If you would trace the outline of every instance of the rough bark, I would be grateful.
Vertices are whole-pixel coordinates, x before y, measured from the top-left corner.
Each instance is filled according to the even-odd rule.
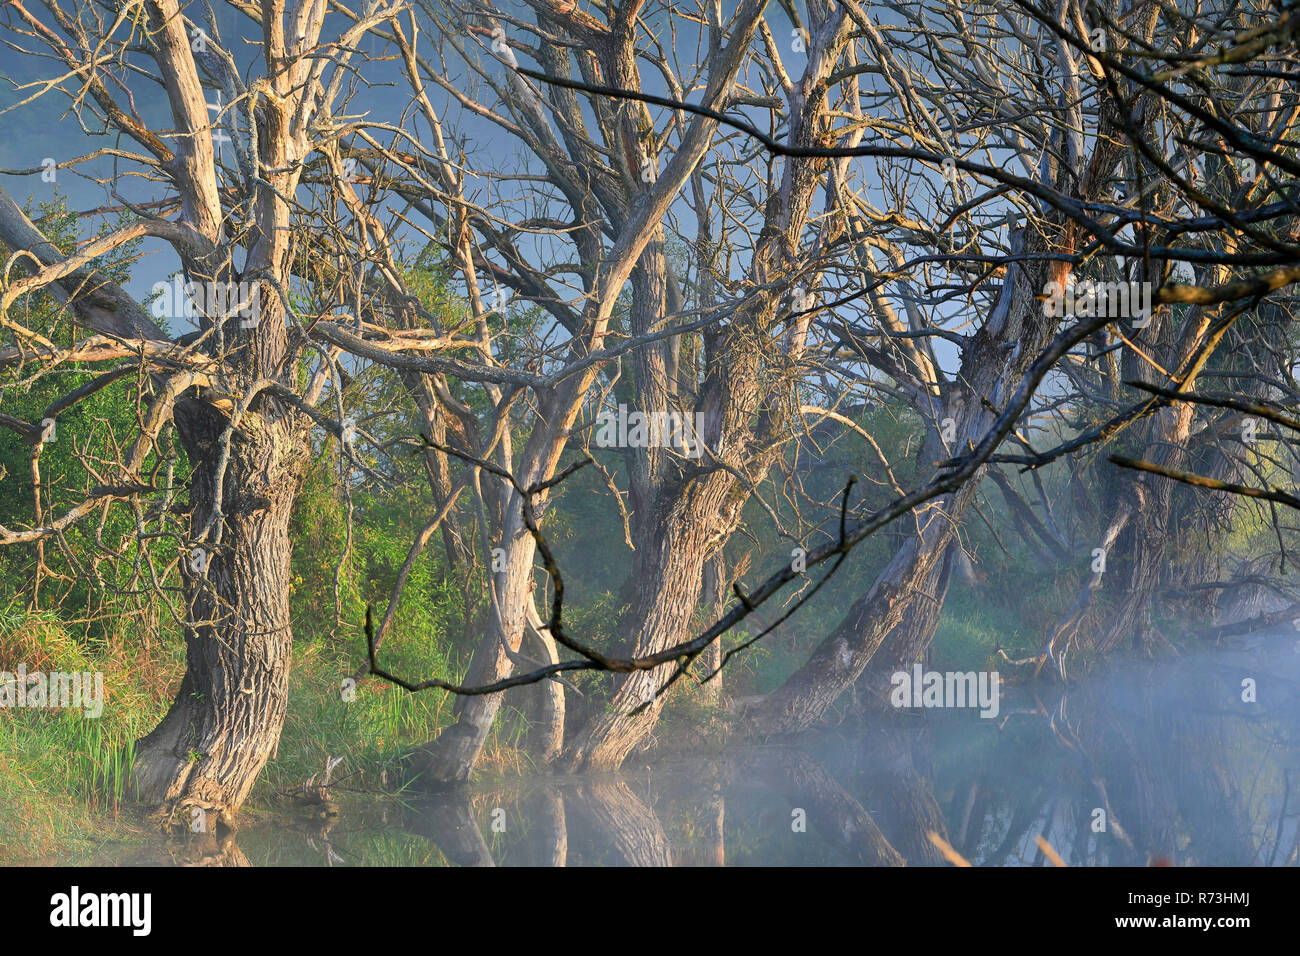
[[[635,606],[640,623],[634,643],[638,654],[660,651],[689,628],[701,593],[703,564],[714,530],[709,518],[717,512],[733,487],[729,475],[717,473],[698,485],[688,500],[676,503],[688,513],[668,515],[653,549],[638,550],[634,570],[637,587]],[[651,671],[637,671],[623,680],[605,712],[597,715],[570,743],[564,759],[569,767],[616,769],[649,733],[663,705],[663,698],[654,696],[672,671],[669,664]],[[636,716],[630,712],[648,700],[651,705]]]
[[[1061,322],[1038,301],[1043,289],[1065,286],[1074,267],[1064,261],[1045,257],[1073,254],[1082,239],[1082,227],[1047,209],[1033,227],[1014,230],[1010,248],[1026,257],[1008,268],[995,306],[980,327],[962,346],[960,371],[950,384],[919,382],[925,392],[918,394],[930,423],[925,452],[927,465],[957,456],[979,441],[1032,362],[1053,338]],[[914,530],[831,635],[816,648],[805,665],[747,712],[752,733],[794,733],[813,725],[860,675],[890,632],[900,624],[911,602],[933,598],[925,583],[935,572],[968,506],[973,500],[984,472],[981,468],[966,484],[913,515]],[[1115,115],[1107,113],[1090,157],[1077,154],[1071,167],[1044,163],[1044,178],[1058,188],[1092,199],[1104,189],[1124,149],[1118,136],[1105,135],[1117,125]],[[943,418],[952,419],[956,445],[948,448],[934,432]]]
[[[833,633],[814,649],[807,662],[778,688],[751,706],[746,715],[751,732],[764,735],[797,733],[815,724],[859,677],[888,635],[902,624],[910,606],[917,601],[934,601],[916,583],[926,581],[939,567],[953,533],[953,523],[960,518],[976,490],[973,481],[941,501],[942,513],[932,515],[922,529],[901,547],[865,594],[857,600]],[[911,627],[900,641],[928,640],[931,635]]]
[[[526,626],[526,607],[532,600],[534,541],[522,528],[522,517],[515,517],[507,524],[512,546],[506,549],[506,569],[495,576],[496,597],[489,611],[489,638],[477,644],[465,682],[474,685],[491,683],[509,674],[513,667],[512,657],[518,653]],[[454,722],[435,739],[414,749],[407,757],[408,772],[426,789],[437,790],[453,787],[466,782],[477,764],[503,699],[503,693],[457,697],[453,709]],[[515,514],[519,506],[515,498]]]
[[[662,269],[638,269],[644,259],[662,258],[662,223],[681,188],[710,147],[717,124],[700,116],[691,120],[680,143],[658,177],[646,183],[639,174],[645,163],[657,164],[649,139],[634,132],[632,118],[647,115],[644,107],[596,110],[605,145],[617,149],[619,190],[609,177],[593,177],[581,189],[573,176],[588,176],[585,146],[566,159],[533,89],[516,76],[512,90],[526,107],[530,146],[546,163],[580,221],[592,221],[591,192],[597,190],[614,242],[607,250],[583,244],[585,294],[580,321],[572,323],[569,357],[578,360],[603,347],[621,290],[629,278],[639,284],[652,283],[656,289],[640,301],[663,301]],[[518,522],[519,497],[507,495],[501,544],[507,553],[506,579],[498,591],[488,635],[475,652],[467,682],[486,683],[509,674],[524,631],[524,602],[531,599],[534,544]],[[599,372],[590,365],[539,396],[535,425],[514,472],[523,488],[552,478],[572,430]],[[462,698],[456,704],[456,723],[412,755],[412,768],[422,774],[425,786],[443,787],[465,781],[476,763],[500,704],[500,694]],[[639,86],[636,51],[637,20],[619,17],[608,30],[571,18],[566,22],[587,34],[594,61],[579,54],[579,62],[598,69],[608,81],[632,90]],[[763,6],[761,1],[742,4],[733,17],[727,43],[714,48],[704,101],[717,102],[732,86],[749,49]],[[554,305],[553,292],[538,296],[530,280],[526,292],[541,304]],[[585,124],[583,117],[574,108],[566,135]],[[567,110],[573,99],[564,94],[551,101],[554,109]],[[577,233],[582,244],[599,234],[594,227]],[[698,594],[698,568],[694,588]]]
[[[173,704],[158,726],[138,743],[133,773],[140,800],[161,806],[166,821],[189,829],[233,826],[232,813],[246,799],[260,770],[276,751],[287,707],[292,638],[289,610],[290,544],[287,531],[291,509],[296,496],[305,447],[292,417],[279,415],[268,402],[264,413],[246,416],[231,446],[221,490],[220,539],[208,551],[203,571],[183,561],[183,574],[189,601],[189,622],[186,629],[186,670]],[[207,502],[218,501],[216,482],[222,421],[208,408],[193,408],[180,434],[195,467],[191,499],[195,524],[207,519]]]
[[[728,575],[724,556],[720,550],[707,560],[704,569],[704,601],[710,615],[710,621],[720,618],[724,609],[728,594],[727,581]],[[720,703],[723,695],[723,676],[720,670],[722,662],[722,642],[718,639],[698,659],[698,667],[702,679],[714,674],[704,685],[707,697],[714,704]]]
[[[958,525],[977,492],[982,469],[968,483],[914,513],[906,540],[833,632],[813,652],[806,663],[780,686],[746,712],[751,732],[758,734],[798,733],[819,721],[841,694],[857,680],[890,633],[902,623],[911,605],[918,600],[935,604],[935,586],[927,584],[933,575],[940,575],[942,561]],[[949,417],[955,425],[957,449],[945,449],[935,428],[930,428],[925,451],[927,461],[937,463],[980,439],[994,419],[988,408],[1001,408],[1013,385],[1054,334],[1058,321],[1046,315],[1035,295],[1051,281],[1063,279],[1068,270],[1063,263],[1029,262],[1009,268],[997,307],[964,349],[958,385],[946,388],[933,423]],[[1078,236],[1074,227],[1067,225],[1033,236],[1026,251],[1072,249]],[[921,617],[914,619],[915,626],[900,634],[899,643],[922,653],[933,634],[933,622]]]
[[[707,357],[696,410],[703,416],[706,471],[691,475],[652,449],[633,454],[630,480],[637,548],[634,569],[637,591],[633,606],[637,628],[630,645],[637,656],[662,651],[685,636],[701,595],[704,560],[724,544],[739,524],[743,503],[776,463],[792,410],[784,381],[773,367],[771,337],[781,302],[780,295],[759,292],[724,328],[702,334]],[[664,703],[656,694],[674,668],[666,664],[652,671],[635,671],[622,681],[607,711],[594,719],[571,741],[565,760],[570,768],[617,768],[653,729]],[[780,183],[767,207],[763,232],[756,243],[751,271],[756,284],[788,279],[799,263],[799,245],[827,165],[824,160],[790,159],[782,168]],[[849,24],[843,10],[827,13],[798,94],[791,95],[791,142],[805,147],[816,142],[830,108],[824,80],[836,63]],[[641,332],[662,314],[669,285],[661,246],[651,241],[633,276],[633,329]],[[665,342],[637,353],[637,401],[647,410],[667,410],[670,392],[671,345]],[[787,332],[785,363],[797,363],[808,328],[807,316]],[[847,144],[857,144],[859,130],[844,137]],[[711,465],[714,458],[729,466],[724,470]],[[708,237],[708,225],[700,222],[702,237]]]
[[[535,748],[543,760],[548,763],[560,756],[564,743],[566,704],[564,684],[558,679],[548,679],[537,683],[533,696],[536,706],[536,719],[532,734]],[[527,646],[535,652],[533,659],[543,664],[553,664],[559,661],[558,647],[532,604],[528,603],[525,609],[527,615],[526,628],[530,641]]]
[[[898,625],[890,631],[856,683],[860,702],[874,709],[888,708],[892,674],[899,670],[908,670],[914,662],[921,658],[930,645],[937,630],[953,569],[960,551],[960,542],[952,540],[942,558],[916,586],[918,593],[915,599],[909,602]]]

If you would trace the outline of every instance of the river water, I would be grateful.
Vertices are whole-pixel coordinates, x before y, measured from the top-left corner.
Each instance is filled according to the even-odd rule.
[[[1071,686],[1003,684],[997,718],[981,718],[975,708],[901,710],[827,729],[792,742],[732,748],[713,754],[670,758],[634,757],[620,774],[520,778],[441,797],[377,798],[336,794],[342,812],[332,820],[291,819],[254,823],[208,861],[280,865],[947,865],[933,833],[972,865],[1051,865],[1036,836],[1068,865],[1296,865],[1300,845],[1300,639],[1290,632],[1250,638],[1234,646],[1151,661],[1112,661],[1103,672]]]

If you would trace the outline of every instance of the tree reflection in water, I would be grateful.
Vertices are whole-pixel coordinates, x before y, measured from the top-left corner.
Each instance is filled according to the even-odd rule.
[[[256,825],[234,837],[202,836],[153,860],[192,866],[274,863],[512,865],[946,865],[929,834],[936,833],[974,865],[1050,865],[1035,839],[1042,836],[1068,865],[1295,865],[1300,849],[1297,808],[1289,797],[1299,768],[1300,664],[1293,637],[1284,637],[1251,655],[1220,651],[1152,664],[1129,664],[1068,688],[1043,684],[1006,690],[999,720],[983,720],[970,710],[885,713],[794,741],[661,759],[642,770],[617,774],[525,777],[404,803],[353,799],[329,825]],[[1242,701],[1242,679],[1256,680],[1256,703]]]

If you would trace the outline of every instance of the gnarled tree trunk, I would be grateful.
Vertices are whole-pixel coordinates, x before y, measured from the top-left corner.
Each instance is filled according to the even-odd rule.
[[[943,561],[961,520],[976,495],[983,468],[961,487],[912,512],[913,531],[834,631],[812,653],[807,662],[784,683],[747,712],[752,733],[783,734],[803,731],[821,719],[842,693],[858,679],[891,632],[909,619],[909,627],[901,633],[893,655],[923,653],[932,638],[942,595],[937,585],[946,583]],[[1069,273],[1062,263],[1028,263],[1008,268],[1007,279],[994,312],[964,348],[958,386],[947,388],[928,434],[925,452],[928,462],[939,463],[980,440],[995,418],[990,408],[1000,409],[1010,394],[1009,382],[1016,382],[1056,332],[1057,320],[1046,315],[1036,298],[1038,291]],[[1064,226],[1052,237],[1035,235],[1024,251],[1071,251],[1078,236],[1073,227]],[[955,427],[956,449],[945,447],[935,426],[946,416]],[[910,610],[917,601],[928,604],[917,613]]]
[[[267,402],[261,412],[250,411],[231,438],[229,458],[220,482],[218,531],[182,565],[189,606],[186,632],[186,670],[172,707],[157,727],[138,743],[133,772],[140,800],[161,806],[165,822],[201,833],[233,825],[232,814],[247,797],[258,774],[277,749],[287,708],[292,639],[289,605],[291,545],[286,531],[298,487],[305,446],[293,417],[280,414]],[[207,521],[206,503],[218,500],[217,480],[225,420],[210,408],[194,406],[177,411],[180,434],[195,467],[191,496],[194,526]]]
[[[935,636],[945,601],[953,567],[959,555],[960,542],[953,538],[941,559],[931,570],[924,581],[917,584],[918,595],[907,607],[899,624],[890,631],[857,682],[858,691],[866,690],[866,705],[876,709],[887,708],[892,675],[899,670],[910,670],[912,664],[923,656]]]
[[[634,607],[639,624],[634,641],[636,654],[650,654],[664,649],[686,632],[701,596],[703,567],[709,544],[715,533],[712,518],[734,488],[734,480],[726,473],[717,473],[699,484],[687,500],[674,503],[686,513],[666,516],[658,540],[637,552],[633,570],[638,586]],[[564,758],[570,767],[616,769],[652,729],[664,699],[655,695],[672,672],[673,664],[629,674],[619,687],[607,710],[599,714],[571,741]],[[649,701],[650,706],[635,714],[636,709]]]
[[[483,640],[477,646],[464,682],[474,686],[491,683],[509,675],[514,667],[512,657],[519,652],[527,622],[527,606],[532,603],[533,567],[536,543],[523,526],[519,495],[512,492],[506,495],[504,548],[505,569],[493,575],[495,596],[489,611],[489,640]],[[435,739],[413,750],[407,757],[408,768],[423,787],[432,790],[449,788],[466,782],[477,763],[503,699],[502,693],[457,697],[453,713],[456,721]]]
[[[774,691],[760,700],[746,713],[751,729],[758,734],[790,734],[804,731],[820,720],[844,691],[857,680],[890,633],[902,625],[914,605],[923,601],[933,606],[934,594],[925,594],[923,585],[934,574],[938,574],[957,522],[975,495],[977,484],[974,480],[938,502],[942,513],[931,513],[920,531],[905,542],[864,595],[855,602],[836,630],[813,651],[806,663]],[[920,655],[933,633],[932,621],[922,621],[927,626],[908,629],[899,640]]]
[[[704,563],[738,527],[744,502],[776,463],[795,406],[782,375],[797,364],[806,345],[810,316],[791,321],[784,333],[784,354],[775,362],[771,353],[782,296],[758,291],[723,329],[705,332],[704,378],[696,405],[704,426],[703,473],[679,470],[654,448],[631,456],[630,479],[637,543],[634,655],[659,653],[683,638],[701,597]],[[568,762],[572,767],[616,768],[651,733],[663,704],[656,695],[676,665],[631,673],[621,684],[608,711],[590,723],[569,747]],[[785,285],[804,263],[797,252],[826,164],[801,157],[786,162],[765,213],[765,225],[754,252],[751,270],[756,284]],[[799,94],[792,97],[791,143],[812,146],[831,107],[823,82],[832,70],[849,29],[843,10],[826,10]],[[670,286],[661,244],[649,242],[633,276],[633,332],[649,331],[662,313]],[[670,407],[669,396],[678,392],[678,367],[667,342],[658,348],[642,348],[637,357],[637,398],[645,410],[663,411]],[[701,208],[698,225],[701,246],[710,245],[710,226]],[[845,136],[846,145],[856,145],[860,130]],[[791,313],[806,311],[791,295]],[[833,167],[843,176],[845,160]],[[803,281],[814,282],[816,270]]]

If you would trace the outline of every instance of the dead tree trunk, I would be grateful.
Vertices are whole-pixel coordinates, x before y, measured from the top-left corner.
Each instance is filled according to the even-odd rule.
[[[526,608],[532,601],[534,541],[523,528],[518,496],[509,495],[513,505],[506,523],[505,570],[493,575],[494,598],[489,613],[489,635],[495,639],[481,641],[476,648],[465,682],[472,685],[488,684],[507,676],[513,668],[513,658],[519,651],[526,625]],[[425,788],[437,790],[465,783],[476,765],[502,702],[503,693],[472,696],[457,696],[453,712],[456,721],[435,739],[415,749],[408,757],[408,767]]]
[[[733,480],[724,473],[716,473],[697,487],[687,501],[678,503],[685,513],[667,516],[654,549],[638,550],[633,568],[638,592],[634,604],[640,624],[634,642],[638,654],[657,652],[686,632],[700,598],[704,560],[713,536],[711,519],[732,489]],[[653,728],[664,699],[655,695],[672,669],[667,666],[633,673],[621,683],[608,709],[600,714],[570,742],[565,761],[572,767],[616,769]],[[647,701],[651,705],[637,715],[631,712]]]
[[[693,473],[656,454],[635,455],[631,474],[632,498],[640,532],[634,571],[638,584],[634,654],[658,653],[683,637],[701,596],[704,561],[737,529],[745,501],[774,465],[797,404],[791,401],[788,376],[805,349],[809,318],[805,314],[785,331],[785,354],[773,356],[771,342],[784,297],[770,292],[756,292],[725,328],[703,334],[706,355],[697,408],[704,424],[702,470]],[[825,182],[826,163],[804,158],[785,162],[764,211],[765,227],[755,246],[751,271],[756,283],[785,284],[802,266],[811,283],[819,273],[798,250],[814,198]],[[663,704],[657,693],[672,672],[672,664],[630,674],[621,684],[608,711],[586,727],[569,746],[568,762],[571,767],[617,768],[652,730]],[[790,93],[791,143],[812,146],[832,108],[825,84],[848,36],[848,19],[843,10],[831,10],[821,23],[802,83],[803,94]],[[649,244],[634,276],[633,324],[648,329],[662,311],[669,286],[661,245]],[[674,366],[668,343],[638,353],[638,396],[650,409],[666,409],[672,391],[668,369]],[[702,246],[710,245],[706,209],[697,209]],[[861,130],[845,135],[845,144],[857,144]],[[807,311],[790,296],[791,312]],[[834,182],[826,189],[828,197],[837,196]],[[842,177],[845,163],[830,166]],[[696,181],[697,205],[703,190]]]
[[[939,604],[935,601],[945,555],[956,534],[956,528],[977,493],[982,470],[962,487],[912,514],[915,529],[832,634],[813,651],[807,662],[779,687],[748,710],[751,732],[758,734],[799,733],[818,721],[845,690],[858,679],[891,632],[903,623],[913,602],[929,602],[928,613],[913,616],[907,633],[900,633],[897,653],[922,653],[933,635]],[[949,386],[933,414],[925,455],[935,465],[979,440],[994,419],[990,408],[1000,409],[1020,377],[1055,333],[1058,320],[1047,315],[1036,297],[1039,290],[1069,274],[1065,263],[1039,262],[1010,267],[996,309],[964,348],[958,386]],[[1036,234],[1025,244],[1026,252],[1073,250],[1078,229],[1068,224],[1054,228],[1054,235]],[[957,448],[948,448],[935,426],[945,421],[954,429]]]
[[[181,563],[189,609],[186,637],[186,670],[172,707],[158,726],[138,743],[133,771],[140,800],[161,806],[165,822],[201,831],[232,824],[231,815],[247,797],[259,772],[277,749],[288,703],[288,679],[293,638],[289,610],[291,544],[287,531],[306,449],[297,419],[268,399],[255,406],[228,435],[228,459],[224,459],[227,419],[197,402],[177,409],[179,433],[194,466],[190,521],[195,533],[209,519],[214,502],[220,504],[214,532]]]
[[[727,583],[728,577],[724,554],[720,550],[706,560],[704,571],[704,600],[712,621],[720,618],[724,609],[728,592]],[[716,705],[723,699],[723,676],[720,670],[722,662],[722,644],[718,639],[699,657],[700,678],[708,678],[705,687],[708,698]]]
[[[923,581],[917,585],[918,595],[907,607],[899,624],[889,632],[857,683],[858,691],[865,691],[867,707],[887,708],[892,675],[900,669],[906,670],[923,655],[932,642],[939,623],[953,568],[959,554],[960,542],[952,540],[941,559]]]
[[[778,688],[755,704],[746,714],[753,732],[764,735],[795,733],[814,725],[858,678],[889,635],[903,624],[913,603],[922,602],[934,606],[934,595],[924,593],[924,582],[939,572],[953,532],[953,523],[960,519],[976,490],[974,480],[941,501],[920,532],[908,539],[862,597],[857,600],[835,631],[814,650],[806,663]],[[912,617],[913,625],[898,641],[922,652],[934,632],[924,616]]]

